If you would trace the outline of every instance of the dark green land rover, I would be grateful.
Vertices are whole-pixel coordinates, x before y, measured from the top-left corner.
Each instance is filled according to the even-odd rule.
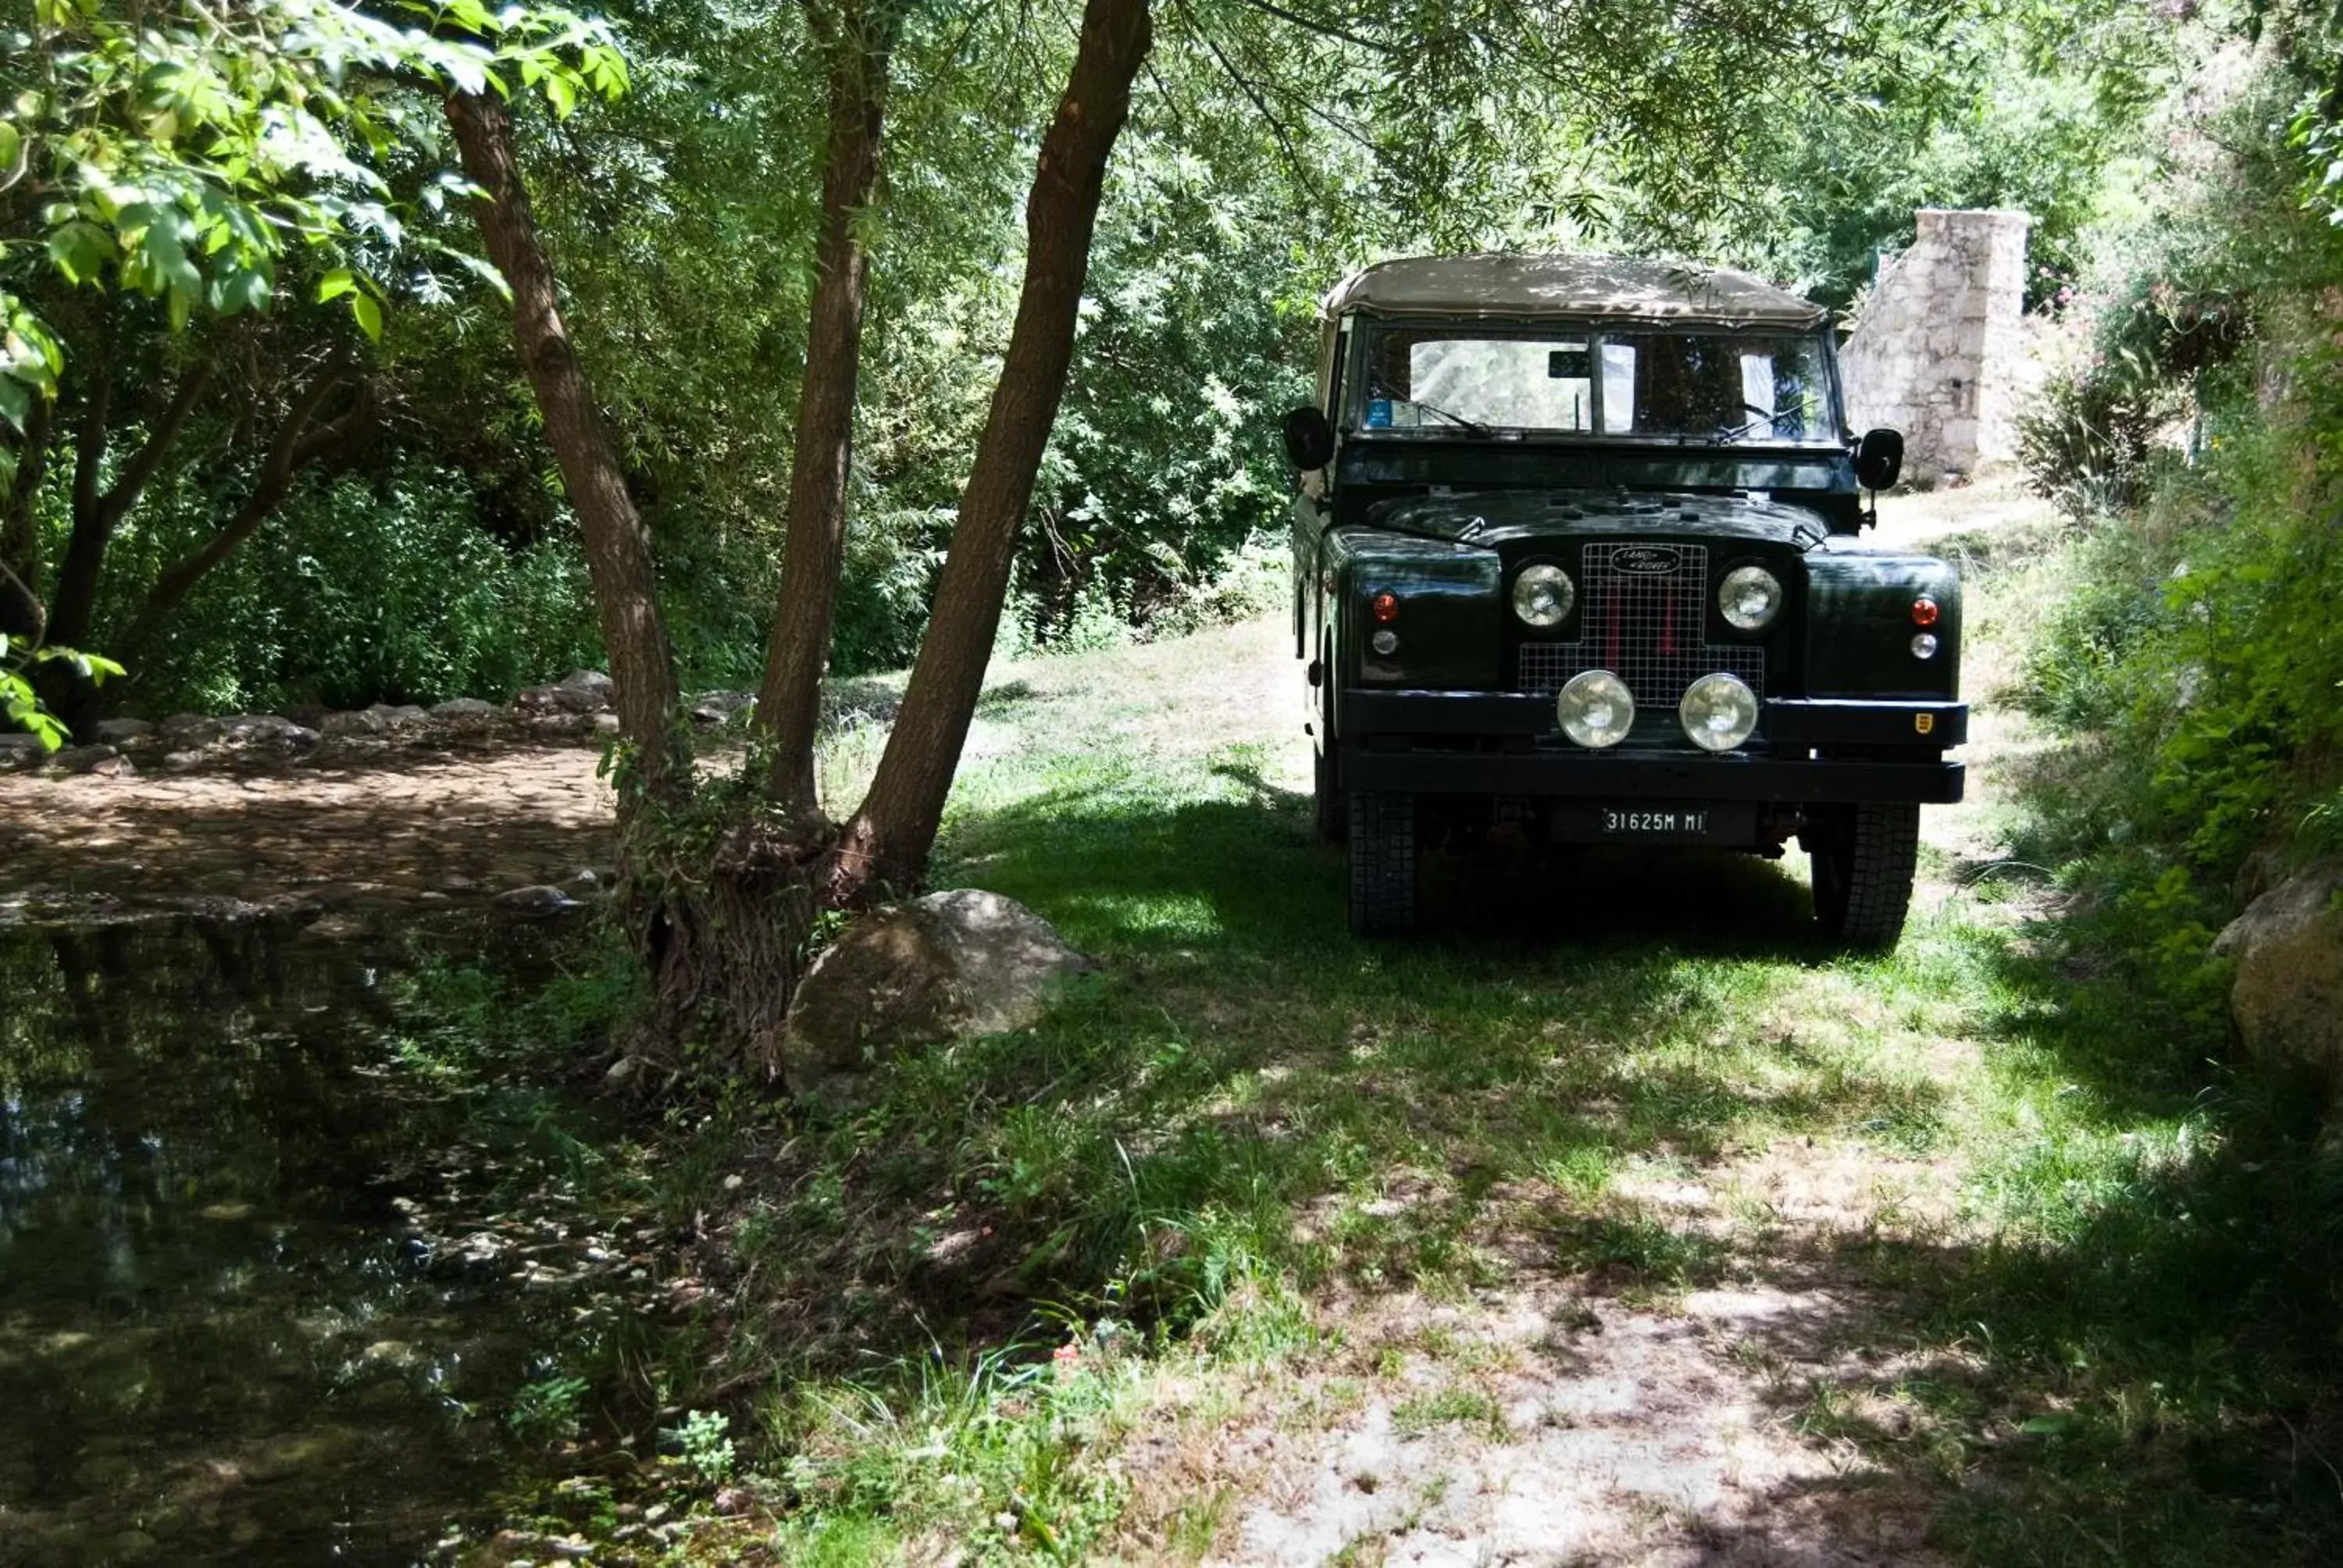
[[[1743,273],[1596,256],[1492,255],[1392,261],[1351,276],[1327,297],[1317,403],[1288,416],[1283,437],[1302,478],[1293,546],[1296,655],[1307,663],[1321,831],[1349,843],[1349,921],[1361,934],[1403,934],[1416,923],[1419,852],[1500,832],[1546,841],[1706,844],[1777,856],[1794,836],[1811,858],[1815,913],[1825,932],[1854,947],[1892,946],[1910,901],[1920,804],[1959,800],[1967,709],[1958,699],[1961,609],[1957,574],[1939,558],[1865,547],[1863,491],[1893,484],[1902,457],[1897,433],[1848,431],[1824,310]]]

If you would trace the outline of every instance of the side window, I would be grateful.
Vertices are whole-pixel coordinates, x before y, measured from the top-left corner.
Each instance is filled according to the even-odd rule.
[[[1327,377],[1321,389],[1321,407],[1339,428],[1341,422],[1344,379],[1353,336],[1353,319],[1346,317],[1341,323],[1333,341]]]

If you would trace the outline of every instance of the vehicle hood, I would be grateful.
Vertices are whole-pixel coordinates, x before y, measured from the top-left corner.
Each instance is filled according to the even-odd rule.
[[[1511,543],[1577,535],[1617,536],[1649,534],[1677,539],[1710,538],[1769,544],[1805,552],[1827,539],[1830,531],[1823,518],[1805,508],[1777,503],[1761,494],[1709,495],[1571,489],[1567,490],[1486,492],[1398,498],[1375,505],[1364,517],[1367,527],[1418,537],[1493,548]]]

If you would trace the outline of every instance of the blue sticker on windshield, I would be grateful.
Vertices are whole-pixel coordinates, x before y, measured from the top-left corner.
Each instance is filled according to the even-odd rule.
[[[1390,428],[1393,423],[1393,404],[1389,398],[1370,398],[1366,407],[1366,426],[1372,428]]]

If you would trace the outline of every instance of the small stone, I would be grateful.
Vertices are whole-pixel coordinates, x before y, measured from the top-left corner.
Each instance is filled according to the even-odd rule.
[[[592,869],[580,868],[560,885],[564,891],[574,897],[581,899],[594,896],[603,890],[601,880]]]
[[[96,727],[95,737],[98,741],[118,747],[143,741],[151,735],[155,727],[146,721],[135,719],[116,719],[102,721]]]
[[[188,772],[202,768],[207,760],[206,755],[199,751],[181,750],[166,754],[162,760],[166,771],[179,773]]]
[[[35,736],[12,734],[0,736],[0,772],[22,770],[41,766],[48,757],[48,750]]]
[[[593,733],[606,736],[618,734],[620,729],[620,721],[614,713],[601,712],[592,716],[591,725]]]
[[[509,912],[535,915],[547,915],[559,913],[578,907],[577,902],[557,887],[540,884],[515,888],[498,894],[494,900],[497,907]]]

